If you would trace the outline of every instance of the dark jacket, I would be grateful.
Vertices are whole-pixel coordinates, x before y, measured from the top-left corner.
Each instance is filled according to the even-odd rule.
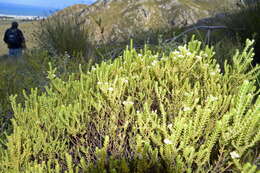
[[[23,43],[25,43],[25,39],[21,30],[17,28],[10,28],[6,30],[4,37],[4,41],[7,45],[8,44],[8,48],[14,49],[19,48],[23,48]],[[18,40],[17,43],[14,44],[8,43],[8,34],[11,30],[16,30],[18,36]]]

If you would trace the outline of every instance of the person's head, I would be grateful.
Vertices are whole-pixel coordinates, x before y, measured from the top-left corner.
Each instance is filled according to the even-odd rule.
[[[18,22],[14,21],[14,23],[13,21],[11,27],[14,28],[18,28]]]

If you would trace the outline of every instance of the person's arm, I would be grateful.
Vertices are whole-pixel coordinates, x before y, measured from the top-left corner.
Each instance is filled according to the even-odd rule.
[[[21,30],[19,30],[19,35],[22,43],[25,43],[25,39],[23,34]]]
[[[22,31],[21,30],[17,30],[19,31],[19,36],[21,40],[21,44],[23,49],[26,49],[28,47],[26,45],[24,36]]]
[[[4,35],[4,39],[3,39],[6,44],[8,44],[7,41],[7,35],[8,31],[7,29]]]

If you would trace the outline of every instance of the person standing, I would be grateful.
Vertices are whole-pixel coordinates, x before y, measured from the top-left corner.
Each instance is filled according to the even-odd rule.
[[[7,29],[4,36],[4,42],[8,45],[9,51],[9,56],[17,57],[22,56],[22,51],[24,47],[25,49],[25,39],[23,35],[23,32],[19,29],[18,28],[18,23],[16,22],[12,22],[11,27],[12,28]]]

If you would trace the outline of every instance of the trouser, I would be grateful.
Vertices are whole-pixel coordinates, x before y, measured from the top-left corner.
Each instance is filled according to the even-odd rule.
[[[10,48],[9,51],[9,56],[16,57],[22,56],[22,48]]]

